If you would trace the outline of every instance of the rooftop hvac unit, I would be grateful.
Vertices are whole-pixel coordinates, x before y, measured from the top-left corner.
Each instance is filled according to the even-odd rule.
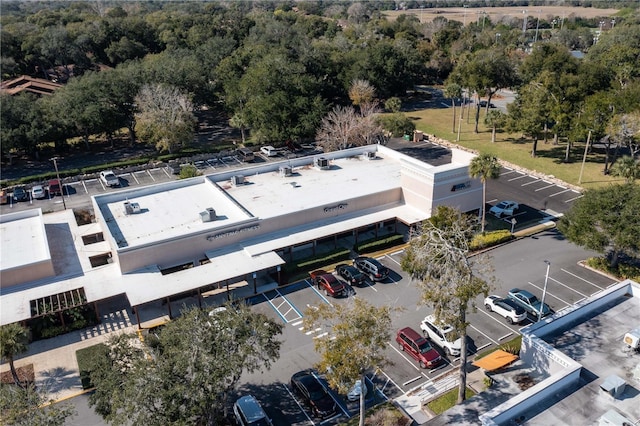
[[[242,175],[233,175],[231,179],[231,184],[235,186],[240,185],[242,185],[244,182],[244,176]]]
[[[640,349],[640,328],[637,328],[625,334],[624,338],[623,339],[624,343],[630,347],[632,349],[636,350]]]
[[[280,176],[284,177],[288,177],[292,175],[292,167],[288,166],[281,166],[279,169]]]
[[[316,167],[317,167],[323,170],[329,169],[329,161],[327,158],[323,157],[318,157],[320,158],[316,158],[315,163]]]
[[[620,414],[616,410],[612,409],[601,416],[598,420],[598,426],[631,426],[634,424],[633,421],[628,419]]]
[[[624,392],[626,387],[626,382],[620,377],[616,375],[608,376],[600,386],[601,389],[611,395],[612,397],[617,398],[621,396]]]
[[[139,203],[134,203],[127,201],[124,203],[125,213],[127,215],[140,213],[141,209]]]
[[[214,209],[210,207],[207,207],[205,211],[201,212],[200,211],[200,216],[203,223],[214,221],[215,221],[217,217]]]
[[[376,158],[376,152],[374,151],[370,151],[366,153],[366,155],[367,159],[372,160]]]

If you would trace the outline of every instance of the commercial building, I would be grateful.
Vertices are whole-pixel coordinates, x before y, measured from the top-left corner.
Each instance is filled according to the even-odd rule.
[[[433,166],[382,146],[374,145],[276,162],[266,162],[242,169],[234,169],[199,177],[144,187],[113,191],[92,197],[94,220],[79,226],[71,211],[43,215],[37,210],[2,216],[2,252],[11,254],[0,258],[2,324],[26,320],[47,311],[94,302],[125,294],[132,307],[177,296],[208,291],[228,291],[230,287],[256,287],[260,278],[278,276],[281,267],[303,249],[314,251],[320,242],[337,244],[345,235],[356,240],[364,232],[379,234],[393,232],[399,224],[411,227],[428,218],[437,205],[451,205],[465,212],[479,209],[482,203],[482,187],[479,180],[469,178],[468,165],[474,155],[458,149],[451,150],[451,163]]]

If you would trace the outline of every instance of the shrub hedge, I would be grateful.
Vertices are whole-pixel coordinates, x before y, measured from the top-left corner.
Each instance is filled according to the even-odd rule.
[[[640,282],[640,267],[624,263],[619,263],[617,268],[612,268],[608,259],[600,256],[601,257],[594,257],[587,259],[586,264],[595,269],[603,271],[622,279],[631,279],[637,282]]]
[[[98,364],[98,360],[107,356],[108,354],[108,348],[103,342],[95,345],[75,351],[83,389],[88,389],[93,387],[90,376],[92,372]]]
[[[483,234],[478,234],[474,236],[471,242],[470,247],[471,250],[477,250],[493,246],[511,240],[513,237],[509,230],[498,230],[496,231],[486,232]]]
[[[358,253],[369,253],[385,249],[391,247],[403,244],[404,242],[404,236],[401,234],[394,234],[384,237],[372,238],[359,243],[353,246],[353,250]]]
[[[301,259],[286,263],[283,268],[283,271],[288,280],[299,276],[308,274],[308,272],[324,267],[328,265],[340,262],[350,258],[350,250],[343,248],[341,248],[322,254]]]

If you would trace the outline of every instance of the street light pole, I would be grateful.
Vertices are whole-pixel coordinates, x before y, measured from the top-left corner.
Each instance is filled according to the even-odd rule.
[[[66,205],[64,197],[64,188],[60,179],[59,172],[57,164],[57,159],[58,161],[59,157],[54,157],[51,159],[54,163],[54,167],[56,172],[57,179],[60,186],[61,195],[64,209],[66,210]]]
[[[581,169],[578,183],[581,184],[582,177],[585,164],[586,160],[587,153],[589,146],[592,133],[591,129],[590,131],[589,129],[588,137],[586,143]]]
[[[550,265],[551,265],[550,261],[546,260],[544,260],[544,262],[547,266],[545,279],[543,291],[540,308],[538,317],[538,321],[540,321],[542,317],[542,313],[544,305],[544,302],[546,294]]]
[[[539,26],[539,21],[541,10],[539,10],[538,13],[537,21],[536,25],[536,29],[535,33],[534,42],[535,44],[537,42]]]

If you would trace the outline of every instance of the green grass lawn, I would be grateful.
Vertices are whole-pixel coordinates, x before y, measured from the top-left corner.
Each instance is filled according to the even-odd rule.
[[[547,145],[542,140],[538,141],[537,154],[535,158],[531,157],[533,141],[520,139],[520,135],[499,132],[496,136],[496,143],[491,143],[491,130],[486,128],[483,123],[485,110],[481,110],[480,118],[479,133],[474,133],[474,110],[471,108],[471,116],[469,120],[465,117],[462,122],[459,145],[483,153],[488,153],[494,155],[500,159],[527,169],[552,176],[570,184],[580,186],[586,189],[600,187],[612,183],[621,183],[623,179],[606,176],[602,173],[604,166],[604,155],[588,154],[582,177],[582,183],[578,184],[585,146],[585,142],[578,143],[571,150],[569,163],[564,162],[566,147],[566,142],[562,142],[558,145],[553,145],[551,134]],[[430,109],[410,112],[406,114],[415,121],[416,129],[454,143],[457,134],[452,132],[453,120],[453,112],[451,108],[445,109]],[[459,117],[459,109],[456,109],[456,130]]]
[[[437,415],[442,413],[456,405],[458,393],[458,387],[452,389],[439,397],[427,403],[427,407],[433,412]],[[467,400],[476,394],[471,389],[467,387],[465,393]]]

